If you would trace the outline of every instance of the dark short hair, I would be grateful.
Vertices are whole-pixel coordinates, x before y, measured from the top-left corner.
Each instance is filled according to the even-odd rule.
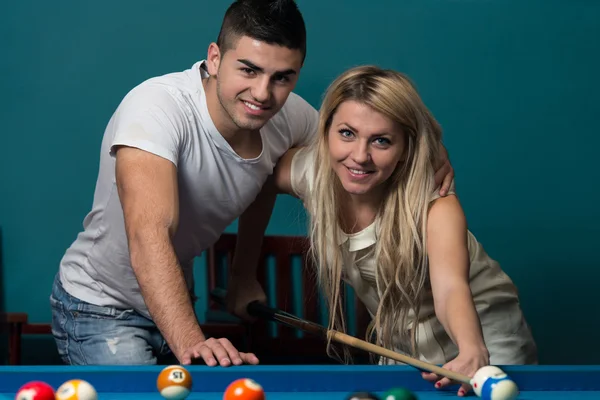
[[[306,30],[304,20],[294,0],[236,0],[226,11],[219,35],[217,40],[217,44],[223,53],[234,47],[237,40],[243,35],[273,45],[278,45],[292,49],[301,51],[304,60],[306,53]]]

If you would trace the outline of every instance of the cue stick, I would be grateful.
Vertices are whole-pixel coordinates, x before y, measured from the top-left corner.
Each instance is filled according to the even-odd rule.
[[[248,304],[247,311],[252,316],[269,320],[276,322],[320,336],[331,339],[337,342],[381,356],[395,360],[412,366],[418,369],[427,371],[452,379],[452,380],[471,385],[471,379],[467,376],[402,354],[368,342],[335,330],[330,330],[318,324],[304,320],[298,317],[283,311],[255,301]],[[226,291],[222,289],[216,289],[211,292],[211,296],[220,304],[224,304]]]

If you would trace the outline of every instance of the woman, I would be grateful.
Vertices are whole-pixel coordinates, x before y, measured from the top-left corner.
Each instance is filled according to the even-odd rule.
[[[400,73],[371,66],[352,68],[335,80],[329,88],[320,111],[319,131],[315,143],[309,147],[289,150],[276,167],[275,180],[280,190],[303,200],[310,217],[310,236],[320,284],[330,307],[330,329],[344,330],[340,299],[340,289],[343,280],[351,285],[372,316],[372,328],[378,344],[470,376],[486,364],[528,364],[537,362],[536,346],[520,308],[517,291],[512,282],[467,229],[464,213],[453,189],[447,197],[440,197],[434,183],[434,169],[441,140],[441,129],[407,78]],[[425,373],[422,377],[434,382],[439,389],[451,383],[448,379]],[[469,387],[463,384],[457,394],[465,395]]]

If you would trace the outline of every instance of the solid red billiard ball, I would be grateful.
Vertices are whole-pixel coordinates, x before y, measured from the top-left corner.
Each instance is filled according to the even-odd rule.
[[[53,388],[48,384],[44,382],[37,381],[33,381],[26,384],[21,387],[17,393],[15,400],[55,400],[55,393]]]
[[[251,379],[243,378],[245,379],[239,379],[231,383],[227,388],[224,393],[223,400],[265,400],[265,394],[263,388],[258,383]]]

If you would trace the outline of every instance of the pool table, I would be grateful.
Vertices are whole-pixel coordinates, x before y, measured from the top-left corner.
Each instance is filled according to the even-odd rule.
[[[234,380],[241,377],[253,378],[265,388],[268,400],[296,400],[309,398],[313,400],[338,399],[342,400],[353,391],[368,391],[379,393],[393,387],[405,387],[413,391],[419,399],[457,398],[455,388],[447,390],[435,390],[429,383],[424,381],[414,368],[405,366],[344,366],[311,365],[307,366],[246,366],[223,368],[219,367],[193,366],[188,367],[193,379],[193,390],[188,400],[221,400],[226,386]],[[40,367],[18,366],[2,366],[0,370],[0,399],[14,399],[15,393],[22,384],[34,380],[42,380],[56,388],[67,380],[75,378],[87,380],[98,390],[100,400],[135,399],[161,399],[156,388],[156,377],[163,367],[157,366],[129,367],[79,367],[57,366]],[[600,399],[600,366],[515,366],[503,368],[521,388],[520,399]],[[472,392],[469,398],[477,398]]]

